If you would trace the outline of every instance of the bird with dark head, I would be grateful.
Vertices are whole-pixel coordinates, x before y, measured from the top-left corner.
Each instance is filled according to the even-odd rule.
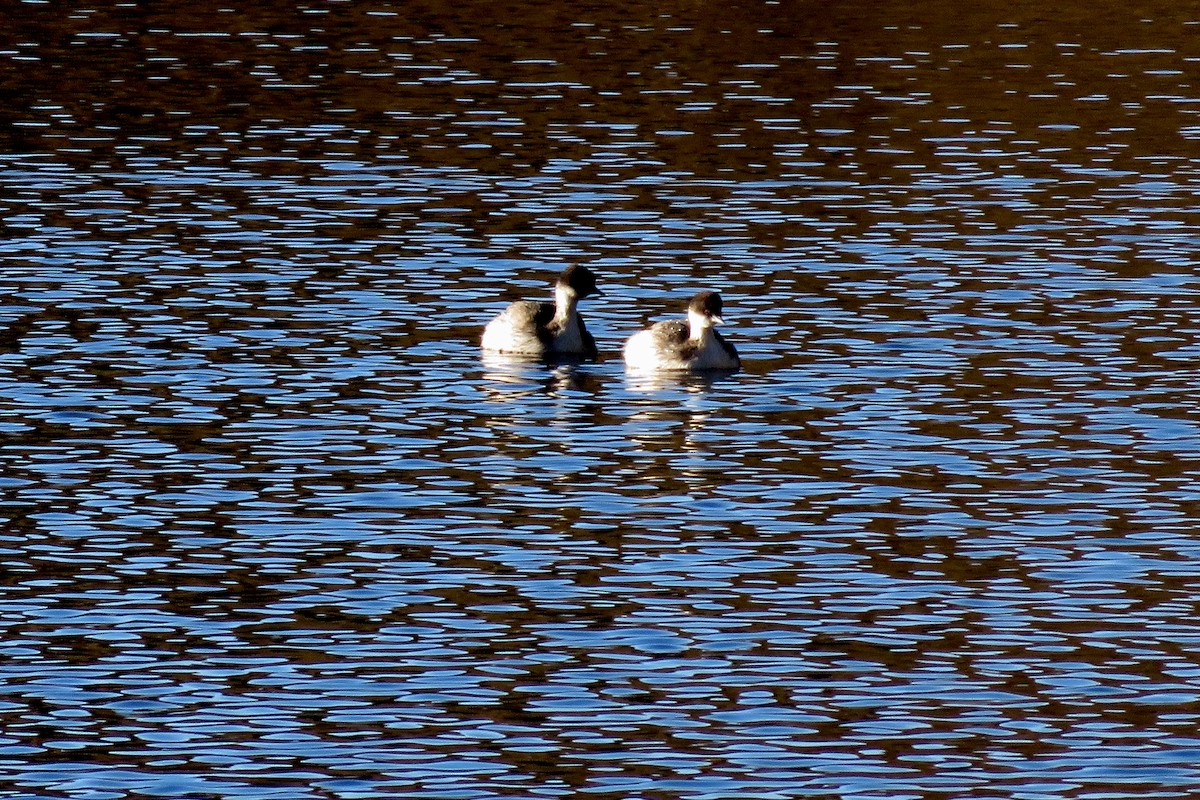
[[[634,370],[684,370],[737,369],[741,363],[735,349],[716,331],[715,326],[722,323],[723,306],[720,295],[712,291],[702,291],[693,296],[688,306],[686,320],[673,320],[657,323],[631,336],[624,347],[624,358],[627,366]]]
[[[577,309],[579,300],[599,293],[594,273],[582,265],[574,265],[565,269],[556,279],[553,303],[524,300],[513,302],[488,323],[483,332],[481,343],[483,349],[490,352],[543,357],[561,355],[594,358],[597,354],[596,344]]]

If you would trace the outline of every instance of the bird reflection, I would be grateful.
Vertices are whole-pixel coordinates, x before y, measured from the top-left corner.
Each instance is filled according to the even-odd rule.
[[[721,436],[713,437],[715,418],[719,414],[721,392],[709,392],[718,384],[729,379],[735,370],[700,372],[678,371],[627,371],[625,377],[626,387],[632,396],[636,409],[628,418],[635,424],[631,438],[647,453],[670,452],[672,457],[647,469],[662,490],[703,496],[722,485],[722,474],[737,465],[714,450],[714,444],[720,445]]]
[[[588,391],[593,376],[578,368],[581,359],[561,358],[550,359],[534,356],[500,353],[484,353],[481,358],[484,369],[482,374],[484,391],[494,400],[509,400],[541,393],[556,396],[571,391]]]
[[[626,370],[626,389],[637,394],[655,393],[678,388],[693,394],[702,394],[719,383],[730,379],[738,370],[729,370],[679,371],[637,370]]]

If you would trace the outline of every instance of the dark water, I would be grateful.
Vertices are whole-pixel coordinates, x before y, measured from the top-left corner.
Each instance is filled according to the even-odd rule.
[[[342,798],[1181,798],[1200,783],[1200,532],[1200,315],[1196,199],[1200,181],[1200,14],[1174,4],[1000,4],[993,10],[910,3],[414,4],[79,5],[16,3],[0,51],[3,110],[0,373],[0,798]],[[598,363],[555,366],[481,360],[475,343],[482,324],[511,298],[547,296],[552,275],[571,261],[591,265],[608,295],[585,308],[604,355]],[[627,378],[617,352],[629,332],[674,312],[698,288],[720,289],[745,369],[720,378]]]

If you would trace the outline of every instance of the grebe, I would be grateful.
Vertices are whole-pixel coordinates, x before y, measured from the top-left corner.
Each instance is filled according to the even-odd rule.
[[[694,296],[688,305],[687,320],[675,320],[660,322],[631,336],[624,347],[624,357],[627,367],[636,370],[673,370],[738,369],[740,360],[734,348],[713,327],[721,322],[722,302],[718,292],[702,291]]]
[[[514,302],[489,322],[482,334],[482,349],[494,352],[536,356],[575,355],[592,358],[596,357],[597,349],[593,336],[587,331],[583,320],[577,310],[578,300],[600,292],[596,287],[594,274],[584,266],[570,266],[561,273],[555,284],[555,299],[554,303],[524,300]]]

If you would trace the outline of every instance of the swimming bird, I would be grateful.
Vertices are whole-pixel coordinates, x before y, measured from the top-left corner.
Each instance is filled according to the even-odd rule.
[[[714,328],[721,322],[722,302],[718,292],[702,291],[695,295],[689,303],[686,320],[675,320],[660,322],[631,336],[623,348],[626,366],[634,370],[676,370],[737,369],[740,365],[740,360],[734,348]]]
[[[576,308],[580,299],[600,293],[596,286],[594,274],[584,266],[576,265],[567,268],[559,275],[554,288],[554,303],[524,300],[513,302],[488,323],[483,332],[481,343],[483,349],[492,352],[534,356],[572,355],[593,358],[597,355],[595,340],[587,330]]]

